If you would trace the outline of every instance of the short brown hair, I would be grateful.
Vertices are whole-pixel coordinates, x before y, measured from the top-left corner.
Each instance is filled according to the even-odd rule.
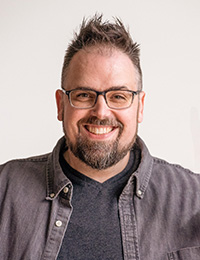
[[[110,23],[109,21],[102,22],[102,15],[96,15],[87,21],[84,17],[81,25],[79,33],[75,33],[74,39],[71,42],[67,48],[62,71],[62,87],[63,87],[67,69],[69,66],[71,60],[76,53],[80,50],[89,47],[100,45],[112,47],[116,48],[120,50],[124,53],[128,55],[135,67],[138,75],[138,90],[142,90],[142,73],[140,65],[140,52],[139,45],[135,42],[133,42],[129,32],[125,27],[122,22],[119,18],[114,18],[114,23]]]

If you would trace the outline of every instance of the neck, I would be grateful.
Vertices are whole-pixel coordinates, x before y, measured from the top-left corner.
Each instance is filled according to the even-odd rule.
[[[64,153],[64,157],[65,159],[71,167],[90,178],[101,183],[102,183],[121,172],[126,166],[128,162],[130,154],[130,152],[121,160],[116,164],[115,165],[103,170],[94,169],[87,165],[78,158],[74,156],[72,152],[69,150],[68,150]]]

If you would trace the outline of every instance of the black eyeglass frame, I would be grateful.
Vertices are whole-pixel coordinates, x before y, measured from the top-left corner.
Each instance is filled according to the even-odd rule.
[[[71,106],[78,109],[88,109],[92,108],[96,105],[97,101],[99,95],[103,95],[104,98],[108,107],[112,109],[119,110],[125,109],[129,108],[132,104],[134,99],[134,96],[139,94],[141,91],[142,90],[134,91],[126,89],[110,89],[103,91],[97,91],[93,89],[87,88],[78,88],[76,89],[68,90],[62,89],[63,93],[65,93],[67,95]],[[113,91],[117,91],[117,90],[121,91],[120,90],[132,93],[132,97],[130,105],[128,107],[118,108],[113,107],[109,106],[106,97],[106,93]],[[79,90],[92,91],[96,93],[96,98],[94,104],[90,107],[78,107],[73,105],[71,101],[70,94],[72,91],[76,91],[74,90]]]

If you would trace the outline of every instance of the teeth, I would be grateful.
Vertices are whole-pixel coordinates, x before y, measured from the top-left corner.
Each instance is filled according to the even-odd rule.
[[[100,127],[96,128],[98,127],[87,126],[87,130],[92,133],[97,135],[106,134],[112,131],[113,128],[111,127]]]

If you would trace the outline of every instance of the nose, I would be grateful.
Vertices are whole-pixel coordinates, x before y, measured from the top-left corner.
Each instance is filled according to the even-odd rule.
[[[104,118],[109,116],[111,112],[110,108],[108,107],[105,99],[103,95],[99,95],[97,99],[97,101],[95,105],[92,109],[92,115],[93,115],[99,118],[100,119],[104,119]]]

